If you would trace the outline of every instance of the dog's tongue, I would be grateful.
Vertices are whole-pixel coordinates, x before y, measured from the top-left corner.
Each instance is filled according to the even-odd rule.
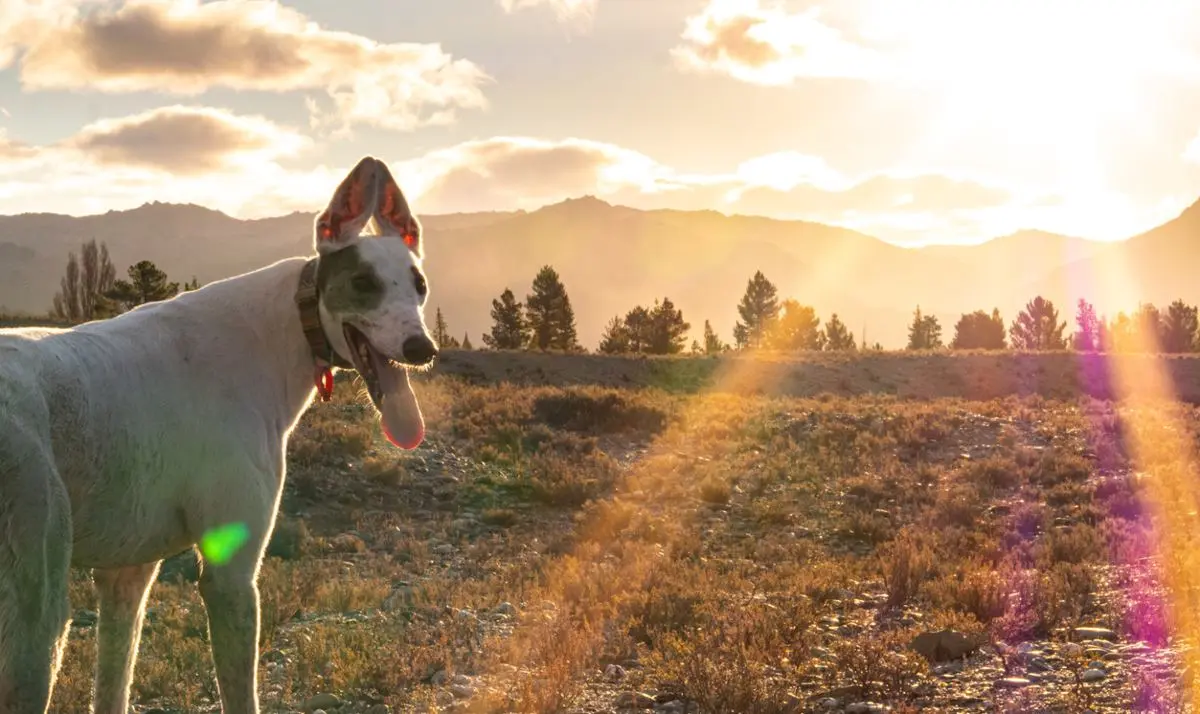
[[[424,422],[417,400],[410,383],[407,370],[388,364],[379,364],[380,360],[376,360],[376,369],[379,381],[380,390],[383,396],[380,411],[384,434],[391,443],[403,449],[414,449],[422,443],[424,435]]]

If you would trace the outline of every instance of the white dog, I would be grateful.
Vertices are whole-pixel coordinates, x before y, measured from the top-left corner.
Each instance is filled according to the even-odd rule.
[[[383,161],[366,156],[343,181],[315,223],[316,258],[291,258],[113,318],[69,329],[0,329],[0,714],[43,714],[48,706],[69,623],[68,570],[71,565],[93,569],[99,604],[94,712],[126,714],[145,602],[161,560],[200,542],[204,532],[234,524],[249,536],[227,563],[204,562],[199,587],[208,615],[211,647],[224,714],[256,714],[259,619],[257,572],[274,521],[285,476],[285,452],[289,434],[318,391],[327,398],[332,367],[356,368],[366,384],[388,440],[403,448],[415,448],[424,438],[424,422],[406,368],[430,364],[438,353],[422,319],[427,287],[421,268],[421,227]]]

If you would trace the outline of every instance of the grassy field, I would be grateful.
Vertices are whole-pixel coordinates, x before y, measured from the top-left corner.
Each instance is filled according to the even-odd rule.
[[[387,446],[353,379],[340,379],[335,402],[314,405],[293,437],[284,506],[260,581],[264,605],[260,686],[266,711],[713,712],[1190,711],[1200,558],[1195,522],[1198,488],[1194,461],[1200,414],[1189,402],[1111,401],[1111,380],[1080,356],[897,355],[758,362],[707,359],[653,360],[449,353],[435,371],[414,380],[428,418],[428,442],[409,454]],[[204,615],[187,557],[169,560],[152,594],[134,689],[140,711],[217,711]],[[78,573],[73,591],[76,618],[52,709],[63,714],[85,711],[90,698],[95,602],[86,573]],[[1188,401],[1200,393],[1200,360],[1131,358],[1129,372],[1157,370]]]

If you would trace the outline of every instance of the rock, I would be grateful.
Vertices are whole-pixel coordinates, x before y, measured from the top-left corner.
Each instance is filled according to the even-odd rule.
[[[873,702],[856,702],[847,706],[844,711],[848,714],[880,714],[889,710],[885,705]]]
[[[1006,677],[997,681],[995,685],[999,688],[1010,689],[1017,689],[1029,686],[1032,682],[1028,678],[1012,676],[1014,677]]]
[[[430,683],[435,686],[441,686],[447,683],[449,679],[449,675],[447,671],[443,669],[444,670],[439,670],[431,676]]]
[[[78,610],[73,615],[71,623],[72,627],[87,627],[94,626],[97,622],[98,616],[96,612],[88,610]]]
[[[1082,646],[1077,643],[1067,643],[1062,646],[1061,651],[1064,657],[1076,657],[1082,655],[1084,650]]]
[[[1092,639],[1101,640],[1116,641],[1118,637],[1117,633],[1110,629],[1096,626],[1083,626],[1074,628],[1074,633],[1079,639],[1084,640]]]
[[[372,706],[365,711],[365,714],[391,714],[391,710],[387,704],[380,703]]]
[[[916,636],[910,644],[911,648],[931,663],[960,659],[974,651],[977,646],[966,635],[950,630],[943,630],[935,632],[924,632]]]
[[[1107,673],[1101,669],[1093,668],[1089,668],[1082,673],[1081,678],[1083,682],[1094,682],[1102,680],[1107,677]]]
[[[452,684],[465,686],[473,684],[471,678],[463,674],[457,674],[451,679]]]
[[[329,541],[330,549],[335,552],[344,553],[363,553],[367,551],[367,546],[361,537],[351,533],[343,533],[336,536]]]
[[[615,664],[610,664],[605,668],[604,675],[605,679],[610,682],[617,682],[623,680],[626,675],[625,669],[619,665]]]
[[[327,712],[323,709],[316,709],[310,714],[327,714]]]
[[[514,616],[518,615],[518,609],[508,601],[502,602],[494,608],[494,612],[499,615]]]
[[[655,706],[655,711],[664,714],[682,714],[686,708],[686,703],[680,700],[674,699],[673,700],[659,704]]]
[[[834,709],[839,708],[840,704],[839,700],[831,697],[825,697],[819,701],[819,707],[826,709]]]
[[[619,709],[652,709],[656,703],[653,697],[639,692],[628,691],[620,694],[615,701],[615,706]]]
[[[342,705],[341,700],[335,695],[327,693],[320,693],[304,702],[301,706],[301,710],[312,714],[316,714],[316,710],[336,708]]]
[[[440,544],[434,548],[434,553],[441,555],[452,555],[455,551],[455,547],[450,544]]]
[[[451,693],[458,699],[468,699],[474,696],[476,692],[475,688],[469,685],[459,684],[454,684],[449,687]]]

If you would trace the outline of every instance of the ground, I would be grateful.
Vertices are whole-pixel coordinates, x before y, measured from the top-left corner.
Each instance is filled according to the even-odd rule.
[[[1183,402],[1114,401],[1103,358],[1068,355],[888,355],[759,360],[695,358],[665,360],[457,352],[414,381],[428,419],[428,441],[412,453],[388,446],[353,375],[340,375],[334,402],[314,405],[292,437],[286,497],[260,581],[264,606],[260,684],[265,711],[388,712],[729,712],[1190,711],[1190,641],[1197,632],[1194,449],[1200,429],[1200,359],[1123,358],[1137,371],[1157,370]],[[151,595],[133,694],[139,712],[217,711],[204,615],[187,555],[168,561]],[[86,572],[74,579],[71,639],[52,708],[58,713],[87,711],[93,666],[95,601]]]

